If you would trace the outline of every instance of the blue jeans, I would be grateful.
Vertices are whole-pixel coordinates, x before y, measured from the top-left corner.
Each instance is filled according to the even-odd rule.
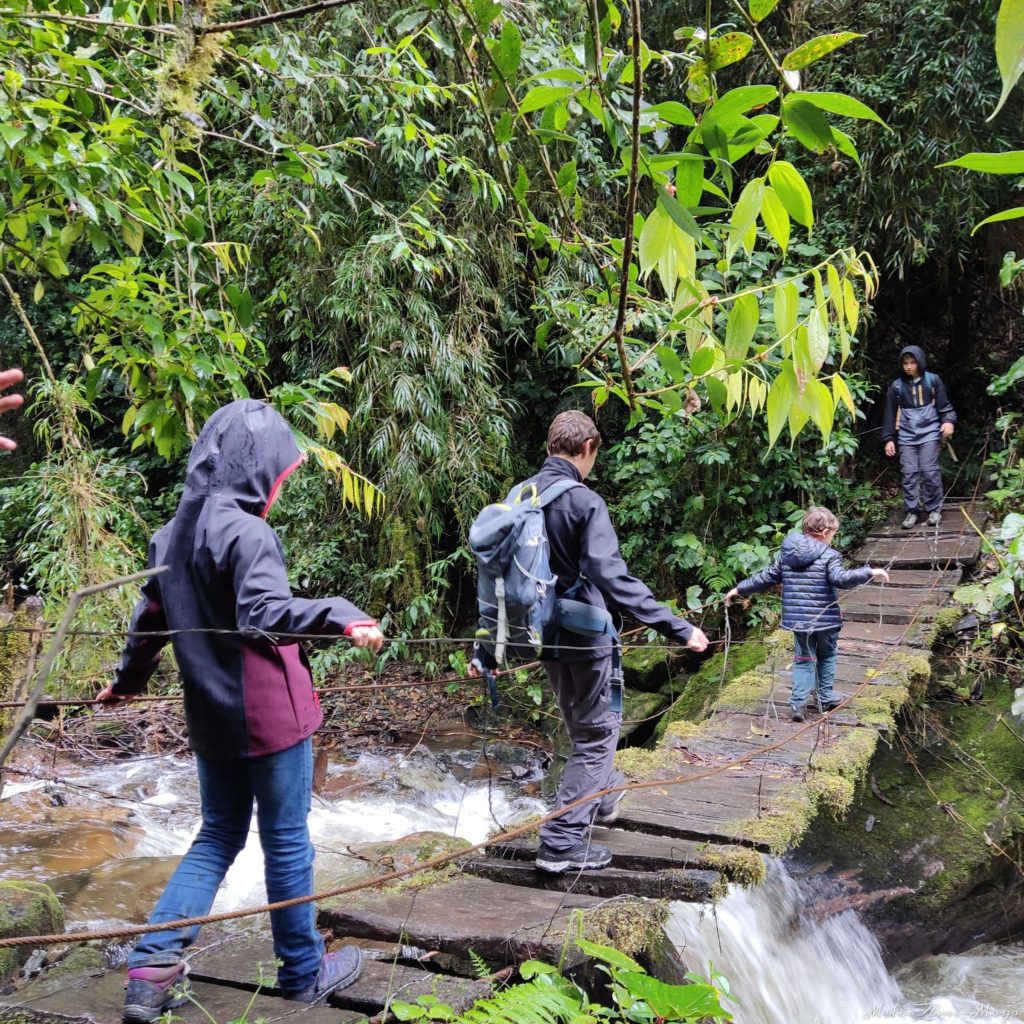
[[[794,632],[795,654],[792,675],[792,691],[789,704],[793,710],[801,710],[816,686],[821,703],[833,700],[833,685],[835,680],[839,627],[812,632]]]
[[[277,753],[260,758],[219,760],[196,755],[201,799],[202,825],[189,850],[181,860],[149,918],[150,924],[208,914],[224,875],[246,843],[255,800],[258,829],[265,862],[265,881],[269,903],[313,893],[313,851],[307,824],[312,792],[312,738]],[[301,990],[315,983],[325,948],[315,925],[315,904],[311,902],[270,913],[275,954],[282,963],[278,975],[278,986],[285,991]],[[129,959],[129,968],[176,963],[196,937],[200,926],[144,934]]]

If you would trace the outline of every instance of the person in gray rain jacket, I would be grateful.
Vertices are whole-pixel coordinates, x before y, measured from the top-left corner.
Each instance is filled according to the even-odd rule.
[[[845,698],[834,695],[838,639],[843,621],[838,602],[837,589],[848,589],[875,579],[889,582],[887,570],[868,567],[844,570],[840,553],[830,546],[839,524],[835,514],[823,507],[812,507],[804,514],[801,531],[794,531],[784,539],[778,557],[770,566],[737,584],[726,596],[727,605],[737,596],[745,597],[782,583],[782,627],[794,633],[794,657],[790,703],[791,716],[794,721],[804,722],[807,699],[815,688],[822,711],[835,709]]]
[[[920,346],[908,345],[900,353],[902,374],[892,382],[887,392],[882,434],[882,441],[886,456],[895,457],[898,444],[905,508],[904,529],[912,529],[925,514],[929,526],[939,526],[944,495],[939,459],[941,442],[953,434],[957,418],[940,377],[927,369],[927,358]]]
[[[307,658],[296,638],[303,634],[347,635],[358,646],[379,650],[384,638],[374,619],[343,598],[304,599],[291,596],[281,543],[265,519],[284,481],[304,461],[286,421],[273,409],[260,401],[242,400],[223,407],[210,418],[191,451],[182,498],[174,517],[150,542],[148,566],[169,568],[146,581],[114,681],[97,696],[104,702],[126,700],[144,691],[170,638],[183,685],[185,714],[199,778],[202,821],[198,834],[177,867],[149,919],[151,924],[207,915],[226,872],[246,843],[255,801],[268,900],[274,902],[313,894],[313,851],[307,823],[312,791],[312,735],[323,721]],[[349,946],[325,955],[312,901],[270,913],[281,995],[300,1002],[315,1002],[356,979],[362,962],[358,948]],[[181,956],[199,933],[197,927],[153,931],[143,936],[128,960],[129,974],[123,1017],[126,1022],[151,1022],[187,999],[187,967]]]

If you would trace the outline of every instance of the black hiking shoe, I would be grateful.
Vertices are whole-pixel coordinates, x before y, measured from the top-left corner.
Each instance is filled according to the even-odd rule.
[[[362,952],[358,946],[344,946],[338,950],[324,955],[316,982],[305,989],[297,991],[282,991],[283,998],[304,1003],[315,1003],[326,999],[330,994],[355,982],[360,975],[362,963]]]
[[[187,977],[188,967],[184,961],[169,965],[138,967],[129,970],[123,1014],[124,1024],[147,1024],[156,1020],[170,1010],[178,1007],[189,1001],[191,990]]]
[[[805,712],[803,708],[791,708],[791,720],[794,722],[805,722]]]
[[[835,697],[830,700],[821,702],[821,706],[822,714],[836,709],[844,702],[845,698],[841,697]]]
[[[555,850],[545,843],[541,843],[534,863],[538,869],[553,873],[561,873],[569,870],[600,869],[610,865],[612,858],[610,850],[603,845],[584,840],[564,851]]]

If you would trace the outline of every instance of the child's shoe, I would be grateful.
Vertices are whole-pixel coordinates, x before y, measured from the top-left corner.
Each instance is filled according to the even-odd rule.
[[[941,509],[937,509],[929,512],[927,519],[927,525],[930,527],[938,527],[941,523]]]
[[[902,522],[902,529],[907,530],[911,529],[917,525],[918,521],[918,513],[912,510],[907,512]]]
[[[805,722],[805,711],[804,707],[798,708],[791,707],[790,711],[791,715],[791,720],[794,722]]]
[[[836,709],[844,702],[845,698],[843,697],[833,697],[832,699],[825,701],[821,701],[821,707],[822,713],[826,713]]]
[[[133,968],[129,970],[123,1015],[124,1024],[150,1024],[169,1010],[180,1006],[189,1000],[191,989],[187,979],[188,965],[182,961],[175,964]]]
[[[323,956],[320,969],[315,983],[303,990],[295,991],[282,991],[281,994],[284,999],[305,1003],[317,1003],[327,999],[333,992],[346,987],[355,982],[361,973],[362,953],[359,947],[348,945]]]

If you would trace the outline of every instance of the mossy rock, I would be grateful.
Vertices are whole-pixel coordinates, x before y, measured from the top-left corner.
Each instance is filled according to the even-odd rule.
[[[12,881],[0,881],[0,938],[35,935],[62,933],[65,927],[64,912],[53,890],[43,883],[32,881]],[[0,949],[0,984],[10,981],[32,952],[31,945]]]
[[[802,864],[830,863],[829,872],[820,876],[823,887],[833,897],[838,884],[862,905],[861,917],[881,942],[889,960],[903,962],[933,952],[959,952],[980,942],[999,940],[1024,928],[1024,880],[1017,865],[1024,861],[1024,811],[1010,793],[1019,791],[1024,771],[1021,742],[1009,729],[1013,687],[988,688],[984,704],[945,706],[922,719],[923,735],[909,735],[911,760],[902,744],[881,748],[870,761],[871,785],[859,787],[842,821],[820,816],[802,846],[791,856]]]
[[[651,693],[659,691],[672,677],[672,661],[669,650],[663,648],[638,647],[626,649],[622,663],[625,686],[629,690]]]
[[[723,675],[730,678],[764,665],[772,657],[772,649],[764,642],[749,642],[732,646],[728,651],[721,652],[706,661],[697,672],[687,678],[679,696],[660,721],[655,735],[660,741],[671,723],[681,720],[694,722],[703,720],[710,712],[725,682]]]
[[[100,948],[93,945],[80,944],[75,946],[61,959],[25,985],[19,991],[19,998],[33,1001],[61,990],[88,983],[88,979],[104,973],[108,967],[106,957]]]
[[[351,844],[348,848],[349,852],[367,862],[366,878],[371,878],[410,868],[442,856],[469,848],[472,844],[467,840],[437,832],[425,831],[415,833],[390,841]],[[384,891],[395,892],[424,888],[446,880],[460,870],[457,863],[453,861],[436,869],[418,872],[397,880],[386,886]]]
[[[631,692],[627,689],[624,695],[620,738],[628,745],[634,733],[639,733],[646,737],[653,729],[655,719],[669,704],[668,698],[661,693]]]

